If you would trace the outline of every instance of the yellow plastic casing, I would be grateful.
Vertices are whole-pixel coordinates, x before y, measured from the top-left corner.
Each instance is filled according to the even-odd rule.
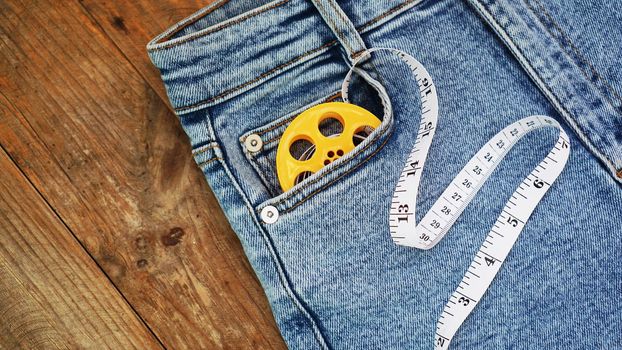
[[[301,173],[308,172],[315,173],[328,164],[353,150],[355,146],[353,139],[354,135],[370,127],[375,130],[381,122],[375,115],[363,108],[349,103],[337,102],[328,102],[309,108],[296,117],[285,130],[279,142],[276,159],[277,173],[282,190],[286,191],[292,188],[296,183],[296,179]],[[312,156],[306,160],[298,160],[291,155],[290,149],[293,143],[299,140],[305,140],[315,145],[315,150]],[[344,128],[340,135],[324,136],[320,131],[320,123],[329,118],[337,119]]]

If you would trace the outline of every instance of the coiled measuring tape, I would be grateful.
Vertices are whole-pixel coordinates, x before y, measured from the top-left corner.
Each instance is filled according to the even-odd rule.
[[[348,103],[348,89],[353,71],[357,73],[371,85],[378,92],[383,104],[385,116],[392,114],[391,104],[385,89],[380,83],[364,71],[352,66],[343,82],[341,92],[344,102],[330,102],[317,105],[306,110],[296,117],[288,126],[279,140],[276,158],[276,165],[279,182],[283,191],[288,191],[294,186],[332,162],[351,151],[377,128],[381,122],[375,115],[363,108],[353,104]],[[333,120],[341,126],[342,130],[328,135],[323,134],[320,129],[322,122],[327,120]],[[292,154],[291,148],[296,141],[306,140],[309,146],[297,155]]]
[[[484,295],[535,208],[565,167],[570,151],[568,136],[558,122],[547,116],[531,116],[520,120],[504,128],[482,147],[466,164],[418,224],[415,220],[415,212],[421,175],[437,125],[438,111],[438,98],[432,78],[421,63],[403,51],[387,48],[373,48],[354,62],[342,85],[342,97],[347,101],[348,86],[357,63],[367,55],[379,50],[388,51],[396,55],[409,66],[418,84],[421,100],[421,121],[413,147],[401,173],[393,195],[389,215],[389,223],[391,236],[395,244],[430,250],[443,238],[509,150],[527,133],[545,127],[553,127],[559,130],[559,138],[548,154],[519,185],[505,205],[458,286],[451,296],[438,320],[434,341],[435,349],[447,349],[456,332]],[[358,71],[379,93],[384,107],[385,119],[391,115],[392,109],[386,92],[380,84],[363,72]]]
[[[327,165],[349,152],[367,135],[380,124],[380,120],[370,112],[363,108],[352,104],[340,102],[330,102],[317,105],[306,110],[295,118],[285,130],[279,141],[276,158],[277,174],[282,190],[286,191]],[[320,127],[324,121],[331,121],[340,125],[341,130],[325,136],[321,131]],[[310,145],[296,157],[291,153],[291,146],[302,139]]]

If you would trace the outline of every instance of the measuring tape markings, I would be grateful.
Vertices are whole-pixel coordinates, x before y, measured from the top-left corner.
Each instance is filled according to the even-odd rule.
[[[523,119],[505,128],[494,137],[472,157],[441,195],[416,228],[427,232],[425,236],[421,235],[403,243],[422,249],[430,249],[443,238],[455,221],[470,202],[510,149],[524,136],[531,131],[546,127],[560,127],[556,121],[548,117],[542,116],[531,116]],[[557,151],[549,154],[541,165],[549,168],[558,161]],[[393,215],[398,216],[399,230],[412,233],[412,227],[399,223],[399,207],[396,214],[394,209]],[[561,130],[559,141],[567,147],[568,143],[567,135]],[[402,175],[408,176],[409,166],[407,165],[402,172]],[[399,190],[405,189],[401,182],[395,187]],[[537,171],[533,176],[542,176],[538,166]],[[546,181],[550,184],[555,178]],[[405,191],[396,193],[409,193]]]
[[[437,324],[436,337],[436,349],[446,349],[456,332],[475,307],[492,282],[524,227],[527,221],[552,184],[563,170],[569,154],[569,143],[568,138],[557,122],[547,117],[536,116],[523,119],[505,129],[494,138],[492,143],[508,140],[506,148],[499,151],[496,163],[490,166],[487,174],[482,174],[479,180],[482,184],[503,157],[519,139],[531,131],[547,126],[559,128],[560,134],[555,146],[549,153],[520,184],[505,205],[492,228],[487,235],[458,286],[445,306]],[[464,169],[468,170],[470,166],[480,166],[483,151],[480,151]],[[487,147],[491,151],[496,147],[489,143],[484,148],[485,153]],[[514,139],[510,139],[507,135],[511,131],[519,131],[514,133]],[[478,190],[473,190],[472,195]]]
[[[509,199],[480,247],[457,288],[451,295],[438,320],[434,342],[436,349],[447,349],[456,332],[478,303],[492,282],[530,216],[545,194],[563,170],[569,156],[570,148],[568,136],[558,122],[546,116],[531,116],[520,120],[506,127],[498,133],[475,154],[453,180],[417,225],[415,217],[418,190],[422,173],[437,125],[438,113],[438,99],[432,79],[424,66],[411,56],[397,49],[383,48],[372,48],[354,62],[342,85],[342,96],[347,103],[348,87],[353,72],[360,74],[378,91],[384,107],[385,118],[391,118],[392,108],[388,96],[381,84],[362,71],[355,68],[358,61],[375,51],[388,51],[394,53],[409,66],[419,86],[421,109],[421,119],[415,142],[397,182],[393,195],[389,215],[389,223],[391,236],[395,244],[430,250],[443,238],[485,182],[512,147],[529,132],[545,127],[553,127],[559,129],[559,138],[549,153],[521,183]]]

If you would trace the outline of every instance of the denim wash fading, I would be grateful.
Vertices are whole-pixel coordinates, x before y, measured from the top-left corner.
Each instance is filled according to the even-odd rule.
[[[570,133],[572,148],[568,166],[533,215],[488,292],[451,342],[456,349],[622,349],[622,24],[622,1],[511,0],[342,0],[280,0],[274,1],[220,0],[173,27],[147,45],[152,61],[160,69],[170,100],[193,144],[194,156],[239,237],[267,295],[285,341],[294,349],[432,349],[437,318],[512,191],[555,143],[555,131],[540,131],[528,136],[516,146],[441,243],[429,252],[395,245],[389,237],[388,214],[393,189],[418,129],[419,101],[411,74],[394,56],[378,54],[367,60],[362,68],[380,78],[390,95],[394,111],[362,145],[284,194],[276,181],[275,156],[279,138],[293,117],[312,105],[339,98],[338,90],[353,58],[367,47],[393,47],[409,52],[425,65],[436,83],[440,107],[439,126],[423,176],[418,211],[419,220],[470,157],[501,128],[528,115],[543,114],[557,119]],[[377,112],[377,96],[358,80],[351,87],[358,92],[353,101]],[[264,224],[258,213],[269,204],[281,213],[276,223]],[[251,154],[243,144],[251,133],[262,137],[263,148]]]

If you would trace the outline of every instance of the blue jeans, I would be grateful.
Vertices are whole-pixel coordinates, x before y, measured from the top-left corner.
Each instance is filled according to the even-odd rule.
[[[390,239],[387,214],[396,182],[417,133],[420,114],[416,83],[394,56],[378,54],[366,60],[362,67],[381,81],[391,98],[394,114],[385,119],[365,143],[284,194],[279,187],[275,167],[277,142],[290,121],[304,110],[323,101],[339,100],[339,88],[352,60],[367,48],[392,47],[408,52],[425,65],[437,87],[440,109],[439,124],[422,180],[417,220],[424,214],[473,154],[503,127],[528,115],[543,114],[558,120],[569,133],[572,148],[568,166],[535,211],[487,293],[451,343],[456,349],[622,348],[622,38],[622,3],[613,1],[511,0],[342,0],[283,0],[271,1],[221,0],[174,26],[148,44],[149,55],[161,72],[171,102],[193,144],[194,156],[234,228],[264,288],[285,341],[295,349],[432,349],[437,319],[501,209],[517,185],[546,154],[557,137],[554,130],[533,132],[513,149],[440,244],[428,252],[396,245]],[[352,101],[381,116],[381,108],[374,90],[354,80]],[[278,209],[279,219],[270,225],[261,221],[260,211],[269,204]],[[251,135],[261,138],[259,151],[250,151],[244,142]]]

